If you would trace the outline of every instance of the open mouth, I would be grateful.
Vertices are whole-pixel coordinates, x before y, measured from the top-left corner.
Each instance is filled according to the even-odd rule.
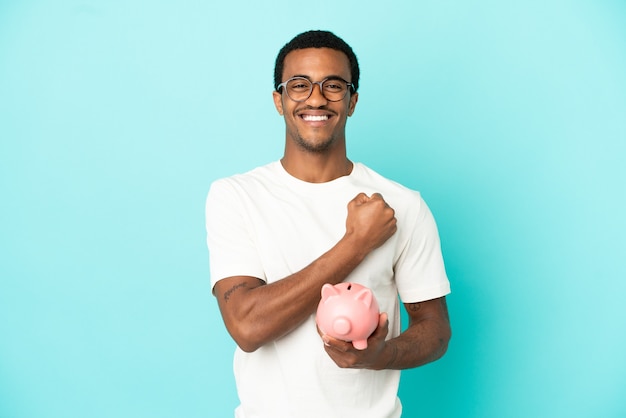
[[[299,116],[305,121],[310,122],[319,122],[326,121],[329,119],[329,115],[314,115],[303,114]]]

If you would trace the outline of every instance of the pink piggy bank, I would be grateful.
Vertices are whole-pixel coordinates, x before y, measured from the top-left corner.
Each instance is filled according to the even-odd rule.
[[[317,325],[322,332],[335,338],[347,341],[352,341],[354,348],[361,350],[367,348],[367,339],[378,326],[379,318],[379,306],[371,290],[366,287],[356,283],[340,283],[336,285],[325,284],[322,288],[321,293],[322,298],[318,306],[316,317]]]

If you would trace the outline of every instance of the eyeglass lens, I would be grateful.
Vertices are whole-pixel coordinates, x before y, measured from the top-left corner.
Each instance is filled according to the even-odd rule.
[[[349,84],[342,80],[336,79],[330,79],[314,83],[305,78],[294,78],[286,82],[286,90],[289,97],[295,101],[306,101],[310,96],[315,84],[321,85],[322,93],[327,100],[332,101],[339,101],[343,99],[347,93]]]

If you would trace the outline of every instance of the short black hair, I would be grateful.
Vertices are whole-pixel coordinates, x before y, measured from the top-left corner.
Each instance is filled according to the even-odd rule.
[[[329,31],[317,30],[312,30],[299,34],[281,48],[276,59],[274,73],[274,88],[278,91],[278,86],[282,81],[284,62],[286,55],[294,50],[310,48],[329,48],[342,52],[347,56],[350,66],[352,80],[348,80],[353,84],[353,92],[357,91],[359,84],[359,77],[360,73],[357,58],[351,47],[345,41]]]

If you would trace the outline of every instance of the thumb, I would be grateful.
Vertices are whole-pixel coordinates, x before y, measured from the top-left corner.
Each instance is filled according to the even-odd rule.
[[[378,326],[374,331],[372,334],[372,337],[375,336],[385,339],[388,333],[388,315],[385,311],[379,315],[379,321]]]
[[[388,314],[385,312],[384,312],[380,314],[379,319],[379,327],[388,326]]]

